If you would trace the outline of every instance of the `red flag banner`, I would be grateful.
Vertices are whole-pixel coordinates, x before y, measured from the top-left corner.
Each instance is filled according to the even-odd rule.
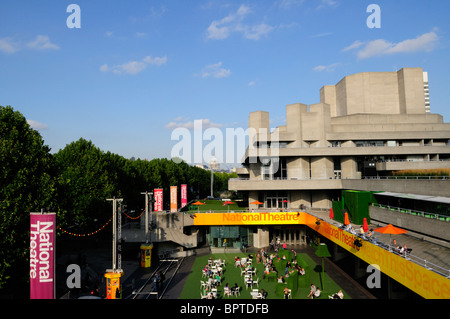
[[[186,204],[187,206],[187,186],[186,184],[182,184],[181,187],[181,208],[185,206]]]
[[[154,211],[163,211],[163,189],[154,189],[154,193],[155,203]]]
[[[55,224],[56,222],[55,213],[31,213],[30,216],[30,299],[55,299],[55,261],[54,257],[55,251]]]

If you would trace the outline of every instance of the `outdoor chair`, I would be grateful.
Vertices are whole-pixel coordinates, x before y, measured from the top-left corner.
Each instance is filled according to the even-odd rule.
[[[229,289],[224,289],[224,296],[231,296],[232,294],[231,289],[227,288]]]

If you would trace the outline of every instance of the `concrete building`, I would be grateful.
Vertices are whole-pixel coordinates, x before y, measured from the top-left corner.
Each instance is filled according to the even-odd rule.
[[[251,112],[249,118],[249,130],[254,129],[255,136],[250,139],[250,145],[242,162],[243,168],[238,169],[239,179],[229,180],[229,189],[242,192],[248,195],[249,203],[257,200],[264,203],[261,208],[270,209],[311,207],[316,208],[330,208],[332,201],[338,199],[342,189],[381,190],[390,190],[395,192],[418,193],[413,184],[402,183],[399,191],[395,182],[382,179],[394,171],[408,169],[450,168],[450,123],[444,123],[442,115],[429,113],[428,74],[420,68],[404,68],[396,72],[365,72],[346,76],[335,85],[325,85],[320,90],[320,102],[312,105],[297,103],[286,106],[286,124],[272,130],[269,125],[269,113],[262,111]],[[428,192],[432,195],[448,196],[437,186],[430,189],[421,189],[419,193]]]
[[[200,211],[198,207],[188,212],[154,212],[139,222],[127,223],[122,230],[122,240],[127,243],[153,242],[155,255],[168,251],[174,256],[188,256],[211,252],[234,253],[245,251],[245,247],[266,248],[275,240],[297,247],[321,243],[328,245],[333,261],[351,267],[344,270],[353,278],[365,281],[368,265],[378,264],[382,273],[383,291],[387,291],[387,298],[410,298],[410,291],[424,298],[449,298],[450,240],[447,229],[450,222],[450,178],[393,179],[389,177],[396,171],[408,169],[433,169],[450,168],[450,124],[444,123],[442,115],[429,113],[427,94],[427,75],[419,68],[405,68],[395,72],[362,73],[346,76],[335,85],[326,85],[320,89],[320,103],[309,105],[297,103],[286,106],[286,125],[270,129],[269,113],[262,111],[252,112],[249,117],[249,145],[242,163],[244,167],[236,169],[240,178],[229,180],[229,189],[244,193],[249,205],[243,204],[242,211]],[[367,240],[345,229],[337,217],[336,202],[344,203],[343,193],[367,191],[377,199],[365,204],[371,228],[391,224],[407,229],[408,234],[398,239],[413,250],[403,256],[393,253],[390,234],[377,234],[377,241]],[[346,198],[347,205],[359,201]],[[359,224],[355,218],[350,222],[357,228]],[[331,217],[331,206],[336,213]],[[263,204],[251,204],[258,201]]]

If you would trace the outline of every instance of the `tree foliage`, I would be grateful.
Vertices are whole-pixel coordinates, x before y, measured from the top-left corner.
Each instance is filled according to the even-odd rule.
[[[39,133],[30,127],[23,115],[9,106],[0,106],[0,163],[1,167],[0,178],[0,288],[3,288],[7,280],[14,273],[25,271],[28,256],[29,236],[29,212],[39,212],[43,208],[51,207],[54,197],[54,187],[52,158],[49,147],[45,145]]]
[[[56,212],[57,226],[75,233],[86,233],[96,230],[111,217],[112,207],[107,198],[122,197],[128,209],[143,209],[145,200],[141,192],[160,188],[164,189],[164,207],[169,208],[169,197],[170,186],[188,185],[188,199],[204,198],[210,194],[210,172],[201,168],[191,166],[184,162],[174,161],[165,158],[149,160],[127,159],[119,155],[102,151],[91,142],[82,138],[67,145],[56,153],[52,155],[38,132],[29,126],[24,116],[9,106],[0,107],[0,162],[2,169],[0,175],[0,291],[4,286],[13,272],[20,278],[26,280],[28,276],[29,213],[43,209]],[[227,190],[227,182],[230,175],[225,173],[215,173],[215,196],[220,191]]]

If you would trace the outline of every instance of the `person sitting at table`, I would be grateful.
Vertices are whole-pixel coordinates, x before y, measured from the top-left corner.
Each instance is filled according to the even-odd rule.
[[[266,299],[266,298],[268,294],[263,288],[259,294],[258,292],[257,298],[260,299]]]
[[[209,266],[210,265],[206,265],[204,269],[204,271],[209,278],[211,275],[211,270]]]
[[[231,289],[232,294],[235,294],[239,289],[239,287],[236,282],[233,287]]]

